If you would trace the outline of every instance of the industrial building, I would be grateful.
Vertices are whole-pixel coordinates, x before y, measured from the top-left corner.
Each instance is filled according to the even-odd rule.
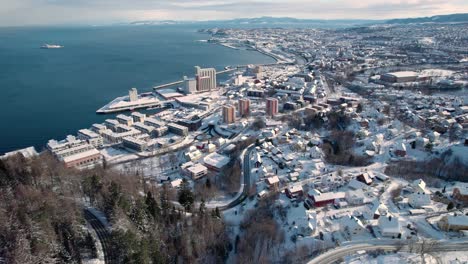
[[[183,87],[183,92],[186,94],[191,94],[197,92],[197,79],[193,78],[189,78],[186,76],[184,76]]]
[[[129,100],[130,102],[134,102],[138,100],[138,93],[136,88],[131,88],[129,91]]]
[[[198,66],[195,66],[196,71],[197,91],[200,92],[204,92],[214,90],[216,87],[216,69],[212,68],[207,68],[203,69]]]
[[[418,73],[411,71],[401,71],[399,72],[395,72],[383,74],[381,75],[380,80],[387,82],[395,83],[412,82],[417,81],[418,77]]]

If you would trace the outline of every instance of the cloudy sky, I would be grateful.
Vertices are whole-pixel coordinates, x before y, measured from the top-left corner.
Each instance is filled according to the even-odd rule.
[[[349,18],[370,19],[379,19],[426,16],[454,13],[468,13],[468,0],[0,0],[0,26],[20,25],[51,24],[100,24],[141,20],[164,20],[168,19],[181,20],[200,20],[223,19],[246,17],[275,16],[284,16],[300,18],[339,19]]]

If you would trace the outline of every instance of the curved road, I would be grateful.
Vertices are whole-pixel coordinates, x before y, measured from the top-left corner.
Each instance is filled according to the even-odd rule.
[[[222,211],[227,210],[236,206],[241,203],[246,199],[248,195],[248,191],[250,190],[250,185],[251,181],[250,176],[251,169],[250,168],[250,154],[253,148],[255,148],[255,145],[251,145],[246,149],[245,154],[242,158],[243,158],[243,172],[244,182],[242,185],[242,193],[235,199],[227,204],[223,206],[218,207],[218,209]]]
[[[84,209],[84,216],[86,220],[92,227],[95,231],[102,246],[102,248],[104,256],[104,262],[107,264],[117,263],[114,259],[113,255],[110,249],[110,233],[109,231],[96,216],[87,209]]]
[[[349,255],[351,255],[360,250],[375,250],[379,249],[387,251],[399,251],[419,253],[421,252],[422,243],[418,242],[410,244],[401,244],[401,241],[397,241],[392,243],[388,242],[384,244],[374,244],[366,243],[342,246],[326,252],[316,257],[308,262],[308,264],[324,264],[333,263]],[[440,252],[455,251],[468,251],[468,241],[452,241],[436,242],[434,241],[432,245],[426,247],[426,253]],[[377,243],[381,241],[376,241]]]

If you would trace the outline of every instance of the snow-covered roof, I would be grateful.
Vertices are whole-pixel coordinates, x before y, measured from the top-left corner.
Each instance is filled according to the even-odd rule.
[[[5,153],[3,156],[0,156],[0,159],[9,158],[7,157],[13,156],[17,154],[20,154],[24,156],[22,157],[29,158],[39,155],[34,147],[29,147],[27,148],[21,149]]]
[[[419,74],[413,71],[400,71],[398,72],[394,72],[386,73],[386,75],[388,75],[393,76],[398,78],[409,77],[417,77],[418,75]]]
[[[348,186],[351,189],[355,190],[359,190],[365,187],[365,186],[362,182],[355,180],[357,179],[351,179],[353,180],[349,181]]]
[[[345,198],[345,192],[330,192],[326,193],[323,193],[316,195],[313,196],[315,202],[330,201],[330,200],[341,199]]]
[[[203,165],[199,163],[196,164],[192,166],[187,168],[187,170],[193,174],[197,174],[203,172],[207,170],[207,168]]]
[[[229,163],[230,160],[229,157],[228,157],[215,152],[205,157],[204,160],[205,164],[220,169]]]
[[[298,192],[303,191],[302,185],[296,184],[298,185],[293,185],[288,187],[288,188],[291,193],[295,193]]]
[[[178,179],[171,181],[171,186],[174,188],[179,187],[181,185],[182,181],[182,179]]]
[[[468,227],[468,216],[464,215],[460,215],[454,216],[456,215],[449,215],[451,216],[447,216],[447,221],[450,226],[463,226]]]
[[[272,185],[276,183],[279,183],[279,178],[278,176],[275,176],[267,178],[267,181],[269,185]]]
[[[82,152],[72,155],[64,157],[63,156],[63,160],[66,164],[67,163],[78,160],[88,157],[96,155],[101,153],[96,149],[94,148],[86,151]]]
[[[383,233],[391,233],[395,234],[400,233],[400,224],[397,217],[396,217],[392,215],[389,215],[385,217],[380,217],[378,221],[378,224]]]

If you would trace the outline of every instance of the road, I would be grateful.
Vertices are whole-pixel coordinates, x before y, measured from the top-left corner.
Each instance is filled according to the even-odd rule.
[[[420,253],[423,247],[427,253],[455,251],[468,251],[468,241],[432,241],[430,245],[421,242],[411,243],[411,242],[403,244],[401,240],[391,241],[381,241],[375,240],[375,244],[368,243],[364,243],[342,246],[326,252],[309,261],[308,264],[324,264],[333,263],[349,255],[355,254],[359,250],[371,251],[373,250],[396,251],[402,251],[407,252]]]
[[[87,209],[84,209],[84,216],[86,220],[92,227],[95,231],[102,246],[102,248],[104,256],[104,262],[107,264],[117,263],[114,258],[112,253],[110,249],[110,233],[109,231],[96,216]]]
[[[248,193],[250,189],[251,180],[250,177],[251,168],[250,167],[250,155],[253,148],[255,148],[255,145],[251,145],[246,149],[245,154],[243,157],[243,171],[242,175],[244,179],[242,186],[242,191],[241,195],[238,195],[237,198],[225,205],[217,208],[220,210],[227,210],[236,206],[241,203],[248,197]]]

